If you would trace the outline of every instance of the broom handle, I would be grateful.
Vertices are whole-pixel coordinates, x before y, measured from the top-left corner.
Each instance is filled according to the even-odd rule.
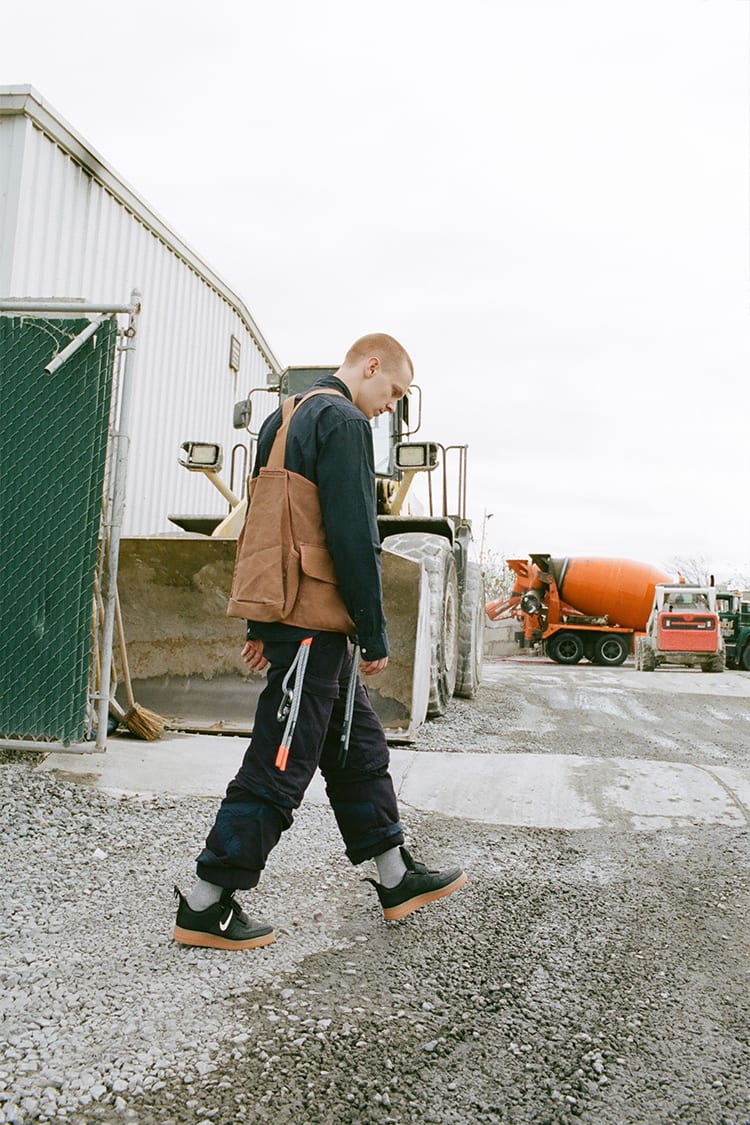
[[[135,708],[135,701],[132,686],[125,643],[124,631],[119,594],[119,590],[116,587],[115,594],[115,614],[121,658],[123,678],[128,704],[130,708]]]
[[[94,612],[98,622],[99,629],[103,629],[104,608],[99,588],[98,577],[94,574]],[[115,694],[118,684],[115,662],[113,658],[110,663],[110,705],[122,714],[123,710],[115,699]],[[101,689],[101,655],[97,647],[96,688],[98,693]]]

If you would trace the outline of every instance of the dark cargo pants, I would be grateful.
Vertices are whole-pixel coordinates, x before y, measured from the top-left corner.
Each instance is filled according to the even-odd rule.
[[[348,755],[344,767],[337,763],[351,661],[346,636],[324,632],[313,638],[303,682],[299,714],[284,771],[275,764],[285,724],[276,717],[282,698],[282,682],[297,653],[298,642],[264,642],[264,654],[269,661],[266,685],[258,701],[252,738],[236,777],[231,781],[196,866],[199,877],[216,885],[232,889],[247,889],[257,885],[268,856],[283,831],[291,826],[294,814],[318,767],[324,776],[327,794],[351,863],[358,864],[404,842],[396,797],[389,771],[389,754],[383,729],[361,684],[357,687]]]

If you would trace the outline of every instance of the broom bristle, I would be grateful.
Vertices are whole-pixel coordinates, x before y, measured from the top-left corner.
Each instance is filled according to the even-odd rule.
[[[121,721],[135,736],[148,741],[156,740],[166,725],[166,720],[160,715],[137,704],[133,704],[124,714]]]

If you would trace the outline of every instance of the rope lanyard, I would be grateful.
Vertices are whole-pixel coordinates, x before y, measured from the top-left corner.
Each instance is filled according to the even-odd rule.
[[[303,683],[313,637],[308,637],[301,641],[297,653],[282,682],[282,699],[277,712],[277,721],[286,723],[275,761],[276,766],[282,773],[286,769],[289,753],[300,708]],[[344,714],[338,759],[339,766],[344,767],[347,759],[351,732],[360,660],[360,646],[355,643],[353,648],[352,663],[346,694]]]
[[[346,764],[348,753],[358,676],[358,672],[360,660],[360,646],[355,643],[353,647],[352,666],[347,687],[344,716],[338,759],[339,766],[343,768]]]
[[[285,676],[282,683],[283,696],[277,714],[278,722],[287,721],[274,763],[280,771],[285,771],[300,707],[303,681],[313,637],[307,637],[302,640],[296,655]],[[293,678],[295,686],[290,686]]]

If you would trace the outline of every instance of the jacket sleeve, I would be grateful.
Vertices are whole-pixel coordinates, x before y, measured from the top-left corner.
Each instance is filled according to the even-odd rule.
[[[371,430],[367,421],[350,418],[339,424],[323,437],[318,448],[317,479],[321,509],[328,547],[332,557],[342,598],[356,627],[362,658],[367,661],[379,660],[389,654],[382,594],[380,540],[376,521],[375,479]]]

